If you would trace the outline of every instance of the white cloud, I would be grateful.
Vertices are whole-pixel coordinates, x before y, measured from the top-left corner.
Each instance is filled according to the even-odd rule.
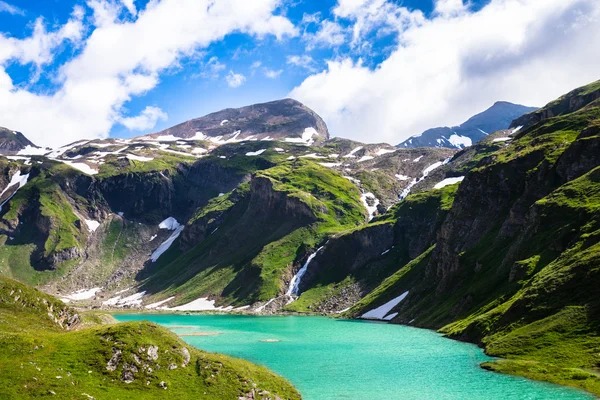
[[[252,63],[250,68],[252,69],[256,69],[260,67],[262,64],[262,62],[260,61],[256,61]]]
[[[340,18],[349,18],[355,21],[355,40],[360,41],[366,26],[375,19],[367,17],[382,14],[376,10],[387,9],[394,17],[400,45],[375,69],[368,68],[360,61],[342,58],[329,62],[327,70],[310,76],[291,92],[290,96],[304,102],[325,118],[333,134],[371,142],[386,141],[395,144],[430,127],[455,125],[499,100],[506,100],[528,105],[541,105],[578,86],[597,80],[600,67],[600,52],[589,50],[600,48],[600,3],[596,0],[493,0],[479,12],[461,11],[459,2],[448,0],[436,2],[436,12],[431,19],[425,19],[420,12],[410,12],[383,0],[340,0],[334,11]],[[364,8],[369,5],[376,11],[369,13]]]
[[[137,14],[137,9],[134,3],[134,0],[121,0],[121,1],[130,14],[134,16]]]
[[[467,8],[463,2],[463,0],[437,0],[435,3],[435,12],[439,14],[446,15],[457,15],[466,12]]]
[[[225,78],[227,83],[229,87],[234,88],[236,88],[240,86],[245,82],[246,78],[243,74],[237,74],[230,70],[228,75]]]
[[[26,12],[22,9],[18,7],[8,3],[0,0],[0,12],[6,12],[10,14],[24,16]]]
[[[338,23],[327,20],[325,20],[320,23],[319,29],[314,33],[304,33],[303,38],[307,43],[307,50],[311,50],[317,47],[337,47],[344,43],[346,36],[343,28]]]
[[[274,14],[280,5],[280,0],[221,0],[217,2],[210,0],[151,0],[134,18],[120,19],[123,4],[101,0],[88,0],[87,4],[93,11],[93,26],[86,27],[90,33],[87,38],[79,39],[77,17],[56,31],[36,30],[31,37],[20,40],[0,36],[0,113],[3,125],[23,132],[39,145],[56,145],[68,143],[83,138],[105,138],[112,126],[127,117],[122,114],[127,102],[153,88],[160,82],[160,74],[177,67],[183,58],[197,55],[198,51],[234,32],[246,34],[261,38],[270,34],[279,39],[298,34],[297,30],[287,18]],[[52,59],[52,50],[60,40],[81,41],[82,50],[74,58],[63,65],[54,80],[60,87],[53,93],[36,93],[14,85],[6,70],[8,60],[39,65],[48,64]],[[78,17],[84,12],[76,11]]]
[[[14,61],[24,65],[32,63],[38,68],[49,63],[53,60],[55,49],[65,41],[69,41],[75,44],[82,39],[84,28],[82,20],[83,18],[83,9],[80,7],[76,7],[66,25],[61,26],[57,31],[47,32],[43,18],[39,18],[35,21],[32,35],[23,39],[17,39],[5,36],[0,32],[0,68],[8,62]]]
[[[152,106],[147,106],[138,116],[132,117],[121,118],[119,122],[126,127],[131,130],[136,130],[140,131],[154,128],[156,124],[159,120],[166,121],[169,116],[159,108]]]
[[[333,13],[336,17],[346,19],[353,22],[352,31],[352,40],[351,44],[356,48],[365,47],[370,47],[366,37],[370,32],[377,30],[377,34],[380,36],[391,32],[401,30],[410,25],[422,21],[424,18],[421,11],[410,12],[406,8],[397,6],[394,2],[387,0],[339,0],[337,5],[333,8]]]
[[[313,23],[319,23],[321,20],[321,12],[317,12],[312,14],[304,13],[301,22],[302,25],[307,25]]]
[[[278,78],[283,71],[284,70],[273,70],[268,68],[264,68],[264,73],[267,78],[274,79]]]
[[[298,56],[300,55],[295,55],[287,56],[287,64],[288,64],[300,67],[306,69],[310,71],[315,71],[313,58],[310,56],[305,54],[305,55]]]
[[[197,77],[217,79],[220,75],[221,71],[223,71],[226,67],[226,65],[220,62],[217,56],[212,56],[209,60],[201,65],[201,72],[192,77]]]

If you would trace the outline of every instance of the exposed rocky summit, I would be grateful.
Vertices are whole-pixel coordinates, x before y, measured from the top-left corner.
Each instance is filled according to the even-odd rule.
[[[472,117],[462,124],[454,127],[441,127],[429,129],[418,135],[413,136],[397,146],[401,148],[430,147],[442,147],[463,149],[499,130],[507,129],[513,120],[521,116],[526,113],[536,110],[536,108],[505,102],[496,102],[493,106],[483,112]]]
[[[15,154],[29,146],[33,148],[38,148],[20,132],[10,130],[6,128],[0,127],[0,154],[5,155],[11,155]]]
[[[150,136],[152,137],[171,136],[184,139],[196,137],[205,138],[219,142],[238,141],[255,139],[262,140],[266,139],[306,143],[322,142],[330,138],[327,127],[323,120],[317,114],[301,103],[292,99],[281,100],[238,108],[225,109],[199,118],[188,121]]]

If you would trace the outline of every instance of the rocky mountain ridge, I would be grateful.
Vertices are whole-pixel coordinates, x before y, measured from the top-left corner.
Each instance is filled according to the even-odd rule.
[[[470,146],[496,131],[508,129],[513,121],[527,113],[537,110],[537,107],[529,107],[502,101],[499,101],[486,110],[470,118],[461,125],[453,127],[441,127],[429,129],[402,142],[396,147],[403,148],[432,147],[439,147],[463,149]],[[516,125],[512,128],[515,128],[520,125]]]
[[[0,159],[4,190],[0,229],[0,273],[39,286],[80,307],[132,308],[145,310],[247,312],[314,312],[388,321],[441,330],[452,337],[479,343],[490,353],[514,360],[486,367],[577,386],[600,394],[594,373],[598,368],[597,301],[593,294],[597,279],[597,207],[599,99],[597,81],[511,123],[512,128],[487,135],[473,146],[460,151],[443,148],[398,149],[385,144],[364,144],[338,138],[313,143],[253,138],[225,143],[191,137],[184,139],[162,135],[127,140],[81,141],[44,155],[19,155],[17,159]],[[554,365],[557,350],[561,355],[561,368]]]
[[[326,124],[317,114],[301,103],[292,99],[284,99],[276,101],[248,106],[235,109],[225,109],[172,127],[147,137],[162,138],[175,137],[173,138],[207,140],[219,144],[237,142],[254,139],[259,140],[278,140],[283,142],[312,144],[329,140],[329,134]]]

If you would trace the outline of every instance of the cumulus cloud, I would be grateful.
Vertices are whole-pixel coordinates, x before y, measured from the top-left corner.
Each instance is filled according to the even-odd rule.
[[[264,73],[266,77],[270,79],[274,79],[278,78],[283,71],[284,70],[273,70],[268,68],[264,68]]]
[[[310,56],[305,54],[303,55],[293,55],[287,56],[287,64],[299,67],[306,69],[310,71],[315,71],[314,64],[314,59]]]
[[[135,16],[137,13],[137,9],[134,3],[134,0],[121,0],[124,6],[129,12],[131,15]]]
[[[528,105],[539,106],[576,87],[600,79],[600,52],[589,50],[600,48],[600,3],[596,0],[494,0],[477,12],[469,11],[460,0],[437,0],[434,14],[429,18],[396,5],[390,0],[339,0],[333,12],[339,17],[354,21],[353,40],[360,42],[371,26],[396,27],[398,47],[375,68],[369,68],[360,60],[342,57],[329,61],[325,71],[311,75],[291,92],[290,96],[304,102],[325,118],[333,134],[366,141],[384,141],[398,143],[410,136],[431,127],[457,124],[488,107],[498,100],[506,100]]]
[[[10,14],[23,16],[25,15],[25,11],[18,7],[8,3],[0,0],[0,12],[6,12]]]
[[[210,78],[215,79],[219,77],[221,72],[226,68],[226,65],[220,62],[217,56],[212,56],[209,60],[201,64],[201,70],[199,74],[193,75],[193,77]]]
[[[165,121],[169,116],[159,108],[154,106],[147,106],[138,116],[121,118],[119,122],[126,127],[131,130],[136,130],[140,131],[150,129],[154,127],[159,120]]]
[[[173,0],[151,1],[133,17],[122,18],[124,6],[135,4],[130,1],[118,2],[103,0],[88,0],[87,5],[93,12],[92,26],[81,27],[84,9],[77,8],[68,24],[48,33],[42,20],[29,38],[16,39],[0,34],[0,113],[3,125],[23,132],[39,145],[59,145],[83,138],[105,138],[114,124],[133,120],[124,115],[124,105],[134,97],[153,89],[160,81],[160,75],[177,66],[183,58],[197,55],[198,51],[234,32],[250,35],[260,38],[271,34],[278,39],[299,34],[288,18],[274,14],[280,5],[280,0],[220,0],[216,2],[209,0]],[[53,49],[66,40],[80,42],[81,50],[75,57],[61,66],[55,80],[59,87],[54,93],[37,93],[15,85],[6,71],[9,63],[43,65],[53,61]],[[153,118],[142,113],[145,119],[135,120],[151,123]],[[84,29],[88,32],[86,38],[79,37]]]
[[[338,0],[337,4],[333,9],[334,16],[351,21],[352,38],[351,45],[355,48],[368,47],[367,35],[377,29],[377,34],[381,36],[392,32],[404,29],[408,26],[422,21],[424,17],[421,11],[410,12],[407,8],[397,6],[394,2],[387,0]],[[462,1],[460,0],[440,0],[443,1]]]
[[[5,36],[0,33],[0,67],[9,61],[13,61],[23,65],[32,64],[38,68],[49,63],[53,60],[55,50],[64,42],[68,41],[76,44],[82,39],[84,28],[82,20],[84,15],[84,10],[80,7],[75,7],[68,22],[55,31],[48,32],[43,18],[37,18],[33,26],[33,32],[31,36],[23,39],[17,39]]]
[[[306,47],[308,51],[318,47],[335,47],[339,46],[345,42],[346,35],[343,28],[337,23],[327,20],[320,22],[318,30],[314,33],[304,33],[303,38],[307,43]]]
[[[230,70],[228,75],[225,78],[226,81],[229,87],[234,88],[236,88],[240,86],[246,81],[246,77],[242,74],[234,73],[234,72]]]

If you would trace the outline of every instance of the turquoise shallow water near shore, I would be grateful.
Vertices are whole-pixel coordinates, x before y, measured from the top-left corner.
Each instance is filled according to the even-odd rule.
[[[490,359],[477,346],[446,339],[435,332],[396,325],[358,321],[338,320],[320,317],[278,316],[273,317],[214,315],[115,314],[118,321],[147,320],[166,326],[179,334],[219,331],[220,335],[202,336],[182,336],[184,340],[200,349],[227,354],[266,366],[291,381],[307,400],[331,400],[350,399],[354,400],[405,399],[569,399],[592,399],[592,396],[578,390],[485,371],[478,365]]]

